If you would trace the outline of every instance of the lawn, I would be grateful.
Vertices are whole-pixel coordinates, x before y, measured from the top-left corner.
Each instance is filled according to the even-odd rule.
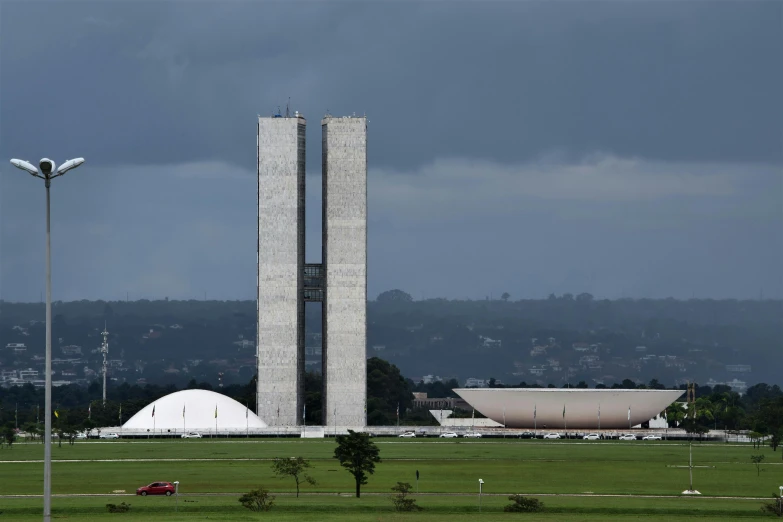
[[[367,494],[360,499],[351,498],[353,479],[333,458],[334,440],[265,439],[80,442],[53,448],[53,494],[109,494],[118,489],[132,494],[138,486],[157,480],[180,481],[179,513],[173,512],[174,499],[128,497],[54,497],[53,512],[57,517],[90,520],[163,517],[167,520],[204,519],[207,515],[210,520],[253,520],[264,517],[247,511],[237,502],[238,494],[262,485],[279,496],[273,512],[275,520],[346,520],[472,520],[477,510],[478,478],[485,480],[482,517],[510,517],[501,510],[509,493],[576,495],[679,495],[688,484],[688,444],[664,442],[586,442],[487,439],[475,441],[422,439],[406,440],[377,438],[382,461],[362,491]],[[673,516],[704,519],[760,517],[760,500],[701,498],[653,498],[581,496],[540,496],[548,511],[526,520],[639,520],[663,520]],[[783,467],[779,453],[746,445],[711,443],[693,444],[694,486],[706,496],[769,497],[783,482]],[[43,445],[29,443],[0,451],[0,495],[41,494]],[[294,481],[277,479],[270,471],[270,458],[302,456],[312,460],[316,486],[303,485],[304,496],[298,500],[288,494],[294,490]],[[415,482],[416,470],[420,471],[419,503],[427,509],[419,514],[395,515],[386,496],[397,481]],[[40,517],[41,498],[0,498],[0,520],[25,520]],[[131,513],[108,515],[105,503],[131,502]],[[760,475],[749,460],[754,453],[766,455]]]

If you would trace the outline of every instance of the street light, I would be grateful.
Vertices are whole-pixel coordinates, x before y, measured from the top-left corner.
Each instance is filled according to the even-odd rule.
[[[783,515],[783,486],[780,486],[779,489],[780,489],[779,504],[779,512],[782,517]]]
[[[484,483],[483,479],[480,478],[479,481],[479,510],[481,514],[481,504],[482,490],[482,486]]]
[[[12,165],[32,175],[45,181],[46,195],[46,329],[45,356],[45,426],[44,441],[45,445],[44,464],[44,522],[49,522],[51,518],[51,438],[52,410],[51,393],[52,383],[51,362],[52,358],[51,349],[51,326],[52,320],[51,305],[51,253],[50,230],[50,190],[51,180],[84,163],[84,158],[76,158],[67,161],[56,170],[56,163],[46,157],[39,161],[40,170],[28,161],[16,159],[10,159]]]

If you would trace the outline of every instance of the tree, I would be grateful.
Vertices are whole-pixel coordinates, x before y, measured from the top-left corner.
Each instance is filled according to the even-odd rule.
[[[272,465],[273,472],[281,478],[290,477],[294,478],[296,485],[296,497],[299,498],[300,485],[303,481],[314,486],[317,481],[306,473],[306,469],[311,467],[310,462],[302,457],[292,457],[290,458],[275,458]]]
[[[413,396],[409,384],[401,374],[397,366],[379,358],[374,357],[367,360],[368,425],[387,425],[396,421],[396,413],[398,405],[401,417],[413,405]]]
[[[760,467],[765,457],[765,455],[761,454],[763,455],[753,455],[750,457],[752,462],[757,468],[757,476],[761,476],[760,475],[761,468]]]
[[[8,423],[5,427],[3,434],[3,438],[5,442],[10,449],[16,438],[14,424]]]
[[[504,301],[508,301],[510,297],[510,295],[508,292],[504,292],[501,296],[501,299]]]
[[[685,419],[686,415],[686,411],[683,405],[678,402],[673,402],[666,410],[666,418],[668,419],[669,427],[678,427],[683,420]]]
[[[379,302],[412,302],[413,300],[411,295],[403,291],[398,289],[386,291],[378,295],[377,300]]]
[[[354,476],[356,488],[356,497],[360,498],[360,486],[367,483],[367,474],[374,474],[375,464],[381,462],[379,455],[379,450],[375,444],[369,440],[369,434],[365,433],[358,433],[348,429],[348,435],[340,435],[336,437],[337,445],[335,449],[334,456],[340,463],[344,467]]]
[[[396,494],[391,495],[391,500],[396,510],[400,512],[421,511],[422,508],[416,504],[416,500],[409,497],[412,491],[412,487],[410,483],[397,482],[397,484],[390,489]]]

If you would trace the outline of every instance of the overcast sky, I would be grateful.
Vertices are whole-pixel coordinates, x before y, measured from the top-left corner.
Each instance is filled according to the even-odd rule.
[[[12,167],[7,159],[86,158],[85,165],[52,183],[53,299],[256,298],[256,116],[270,114],[288,101],[308,118],[307,261],[320,262],[320,118],[325,114],[367,114],[369,123],[369,296],[397,287],[419,298],[482,298],[508,292],[515,298],[539,298],[554,293],[587,291],[601,297],[783,297],[783,1],[381,2],[75,2],[0,1],[0,300],[38,301],[44,290],[44,184]]]

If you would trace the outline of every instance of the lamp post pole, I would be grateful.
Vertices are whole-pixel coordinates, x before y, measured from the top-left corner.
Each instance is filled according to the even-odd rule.
[[[483,479],[479,479],[479,511],[481,514],[482,508],[482,504],[481,499],[482,501],[482,487],[484,482]]]
[[[50,191],[51,179],[47,176],[45,180],[46,197],[46,304],[45,319],[46,323],[45,330],[45,417],[44,464],[44,522],[49,522],[51,518],[51,454],[52,404],[51,390],[52,384],[51,366],[52,352],[51,344],[52,336],[52,310],[51,287],[51,255],[50,232]]]
[[[55,162],[43,157],[39,162],[40,170],[27,161],[12,158],[11,163],[16,167],[27,172],[33,176],[44,180],[46,193],[46,229],[45,270],[46,274],[45,343],[45,376],[44,455],[44,522],[50,522],[51,518],[51,454],[52,404],[51,396],[52,388],[52,376],[51,372],[52,352],[51,344],[52,334],[52,326],[51,269],[50,213],[50,192],[51,180],[82,164],[85,159],[79,158],[66,161],[59,169],[55,169]]]

